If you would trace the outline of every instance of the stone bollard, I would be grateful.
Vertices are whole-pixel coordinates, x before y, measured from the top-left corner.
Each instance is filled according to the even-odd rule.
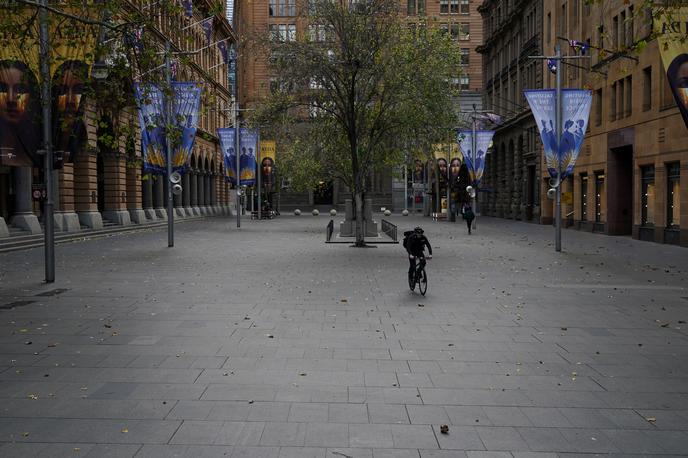
[[[312,210],[312,215],[314,216],[318,216],[319,214],[319,210],[315,209]]]
[[[300,216],[301,214],[301,210],[299,209],[295,209],[294,211],[294,215],[296,216]]]
[[[409,215],[409,211],[406,209],[405,208],[402,212],[403,217],[404,216],[408,216]]]
[[[337,214],[337,210],[335,209],[331,209],[330,211],[330,215],[332,216],[336,216]]]

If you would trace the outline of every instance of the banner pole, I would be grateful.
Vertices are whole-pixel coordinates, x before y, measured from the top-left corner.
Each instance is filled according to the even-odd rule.
[[[171,103],[169,94],[171,90],[171,80],[170,43],[168,39],[165,44],[165,70],[168,93],[168,97],[165,99],[166,103],[165,111],[166,117],[166,128],[165,132],[166,138],[166,166],[167,174],[166,178],[167,182],[167,208],[168,230],[168,247],[174,247],[174,225],[173,202],[172,186],[170,180],[172,172],[171,141],[169,131],[171,124]],[[174,100],[174,94],[172,94],[172,100]]]
[[[556,91],[555,114],[555,132],[557,141],[556,144],[557,149],[556,153],[557,161],[557,176],[558,184],[556,188],[555,221],[555,250],[561,253],[561,189],[562,185],[561,174],[561,157],[560,153],[561,145],[562,115],[562,99],[561,76],[562,65],[561,54],[561,48],[558,43],[555,48],[556,74]]]
[[[39,12],[40,22],[40,62],[41,84],[41,96],[43,123],[44,147],[44,170],[47,198],[44,208],[45,279],[46,283],[53,283],[55,279],[54,223],[53,155],[52,142],[51,96],[50,59],[50,48],[48,28],[48,0],[41,0],[41,7]]]
[[[473,104],[474,115],[472,125],[472,146],[471,154],[473,155],[472,162],[472,166],[474,170],[474,179],[477,172],[476,168],[477,148],[477,135],[476,118],[477,114],[476,110],[476,106],[477,105]],[[476,206],[477,186],[475,182],[473,182],[474,192],[474,196],[471,197],[472,203],[471,207],[474,214],[474,217],[472,226],[472,230],[476,230],[477,226],[477,210]]]

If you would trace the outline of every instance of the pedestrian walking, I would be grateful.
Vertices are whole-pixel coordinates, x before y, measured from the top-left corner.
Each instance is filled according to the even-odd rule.
[[[475,219],[475,215],[472,209],[470,204],[466,203],[464,203],[461,211],[463,219],[466,221],[469,236],[471,233],[471,229],[473,220]]]

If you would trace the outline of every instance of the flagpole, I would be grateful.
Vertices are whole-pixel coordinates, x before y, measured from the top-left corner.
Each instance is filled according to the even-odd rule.
[[[473,104],[474,115],[472,125],[472,146],[471,154],[473,155],[472,160],[472,166],[474,170],[474,182],[472,183],[473,187],[474,194],[471,198],[472,203],[471,207],[474,214],[473,224],[472,230],[476,230],[477,226],[477,210],[476,206],[477,188],[476,179],[475,175],[477,172],[476,168],[477,148],[477,135],[476,118],[477,114],[476,110],[476,106],[477,105]]]
[[[556,79],[556,93],[555,116],[555,129],[557,152],[556,150],[557,164],[557,178],[558,184],[556,188],[555,219],[555,250],[561,253],[561,227],[562,223],[561,218],[561,189],[563,184],[561,178],[561,141],[562,119],[562,99],[561,76],[561,48],[559,44],[555,45],[555,57],[557,64]]]
[[[45,279],[46,283],[53,283],[55,279],[55,256],[54,233],[54,216],[53,161],[51,113],[50,62],[50,48],[48,28],[48,10],[44,7],[48,5],[48,0],[42,0],[39,14],[40,26],[39,24],[41,88],[41,99],[43,119],[44,165],[47,198],[44,208],[44,219]]]

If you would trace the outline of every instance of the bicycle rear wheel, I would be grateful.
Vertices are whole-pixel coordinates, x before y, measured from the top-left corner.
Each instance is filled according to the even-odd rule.
[[[424,269],[420,272],[419,279],[419,289],[420,293],[424,296],[426,294],[427,288],[427,275]]]

